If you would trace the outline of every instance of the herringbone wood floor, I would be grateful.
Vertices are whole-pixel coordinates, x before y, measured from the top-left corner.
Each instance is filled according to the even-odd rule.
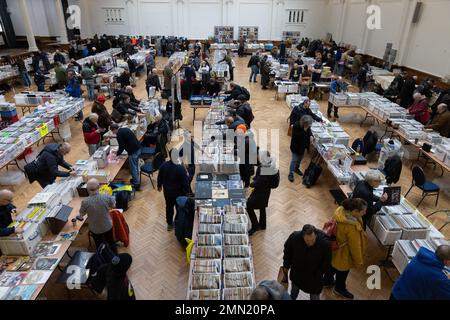
[[[257,233],[251,238],[254,255],[254,264],[257,282],[266,279],[275,279],[282,260],[284,243],[290,233],[301,228],[304,224],[309,223],[321,227],[332,215],[336,207],[329,190],[337,185],[332,175],[325,169],[316,186],[306,190],[297,177],[293,184],[286,179],[290,160],[289,139],[286,135],[287,126],[286,122],[289,112],[284,101],[274,101],[274,91],[261,89],[259,83],[248,83],[247,58],[236,58],[237,67],[235,74],[237,82],[247,87],[252,95],[251,104],[255,114],[253,129],[275,128],[280,130],[280,168],[282,176],[280,187],[273,192],[268,210],[268,229]],[[185,252],[172,233],[166,231],[163,196],[152,188],[148,180],[143,178],[143,191],[138,193],[130,208],[125,214],[131,233],[130,248],[122,248],[121,251],[128,252],[133,256],[133,264],[129,272],[138,299],[185,299],[189,270],[186,260]],[[365,270],[352,270],[349,277],[348,286],[357,299],[384,299],[388,298],[392,283],[382,270],[381,290],[368,290],[366,286],[367,276]],[[83,141],[80,123],[71,122],[73,150],[66,159],[71,162],[88,157],[87,148]],[[31,186],[26,182],[16,188],[14,201],[21,210],[31,198],[41,188],[35,183]],[[55,284],[60,271],[55,272],[41,295],[43,299],[67,299],[65,291],[61,285]],[[367,252],[367,265],[376,264],[385,256],[385,248],[379,245],[373,235],[368,232],[370,246]],[[184,119],[181,124],[183,128],[192,129],[192,113],[187,102],[183,100],[183,111]],[[368,126],[361,128],[356,124],[343,124],[346,131],[351,134],[352,140],[363,135]],[[401,181],[404,194],[410,185],[411,177],[410,163],[405,163]],[[87,230],[83,231],[73,245],[73,250],[88,247]],[[71,298],[86,299],[98,299],[87,290],[69,293]],[[134,92],[138,98],[145,98],[144,78],[140,78]],[[420,208],[425,214],[435,210],[433,198],[424,201]],[[341,110],[341,120],[362,112],[357,109]],[[442,194],[437,208],[450,208],[450,203],[448,196]],[[322,295],[322,299],[338,299],[329,289],[325,289]],[[415,189],[408,198],[414,203],[419,202],[419,194]],[[438,228],[442,225],[442,217],[437,217],[433,220]],[[303,171],[310,159],[309,155],[301,162]],[[202,119],[207,110],[199,110],[197,114],[198,119]],[[426,169],[426,174],[430,177],[438,176],[430,169]],[[119,174],[125,178],[129,177],[129,172],[125,169]],[[393,269],[388,269],[389,273],[395,278],[399,274]],[[325,114],[326,102],[321,100],[321,110]],[[87,102],[84,115],[89,113],[91,103]],[[164,64],[165,60],[157,58],[158,65]],[[303,294],[298,299],[308,299],[307,295]],[[107,105],[110,109],[112,100],[107,100]],[[444,231],[448,237],[450,233],[448,229]]]

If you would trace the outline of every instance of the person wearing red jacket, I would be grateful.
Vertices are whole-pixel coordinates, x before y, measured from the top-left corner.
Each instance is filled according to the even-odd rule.
[[[100,144],[101,140],[101,133],[105,131],[105,129],[99,128],[98,123],[98,115],[94,113],[90,115],[84,120],[82,128],[85,142],[88,146],[89,151],[89,155],[92,156],[98,148]]]
[[[416,92],[413,97],[414,97],[414,101],[412,105],[407,109],[409,113],[414,115],[415,120],[418,121],[424,125],[426,125],[429,121],[431,116],[430,109],[428,105],[427,97],[418,92]]]

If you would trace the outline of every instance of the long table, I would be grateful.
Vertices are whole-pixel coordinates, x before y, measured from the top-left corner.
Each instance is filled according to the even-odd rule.
[[[446,171],[450,171],[450,166],[445,163],[436,157],[436,155],[432,152],[428,152],[423,150],[422,148],[424,141],[418,141],[417,143],[413,140],[409,140],[405,135],[405,134],[389,125],[388,125],[384,119],[364,106],[361,106],[361,109],[365,111],[366,115],[364,119],[361,123],[361,125],[370,117],[374,119],[379,123],[385,125],[385,131],[380,140],[386,136],[390,133],[390,139],[395,135],[399,137],[403,140],[407,142],[407,144],[411,145],[416,148],[419,152],[418,161],[422,157],[426,157],[440,166],[441,170],[441,177],[444,173],[444,168]]]
[[[82,198],[76,196],[68,205],[73,209],[68,219],[68,221],[61,231],[67,233],[78,231],[82,228],[86,221],[86,219],[82,221],[77,221],[76,225],[75,227],[71,221],[72,219],[79,215],[79,210],[82,202]],[[117,162],[113,163],[109,163],[104,169],[110,171],[110,180],[113,180],[117,175],[123,166],[127,159],[127,156],[117,156]],[[57,260],[56,266],[58,266],[72,244],[74,242],[69,240],[60,242],[61,246],[58,251],[56,255],[50,257],[58,259]],[[48,279],[45,284],[37,285],[37,288],[33,294],[31,300],[37,299],[39,295],[45,286],[48,282]],[[50,231],[43,237],[42,241],[54,241],[57,236]],[[51,271],[54,272],[56,268]]]

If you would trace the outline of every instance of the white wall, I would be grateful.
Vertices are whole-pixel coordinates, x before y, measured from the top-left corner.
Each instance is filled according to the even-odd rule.
[[[213,35],[215,26],[231,25],[235,27],[235,38],[238,38],[238,26],[259,26],[260,40],[280,40],[283,31],[301,31],[303,36],[314,37],[324,37],[329,14],[327,4],[328,0],[135,0],[131,1],[119,0],[70,0],[68,4],[75,4],[81,6],[82,35],[105,34],[118,35],[122,34],[151,35],[174,35],[197,39],[205,39]],[[34,31],[36,36],[59,36],[54,0],[27,0],[28,5]],[[25,35],[23,24],[17,0],[8,0],[8,5],[12,13],[11,17],[17,35]],[[123,8],[125,24],[106,24],[105,7],[112,8]],[[288,9],[306,9],[305,23],[300,25],[287,25],[286,14]]]
[[[32,26],[35,36],[59,36],[59,32],[57,26],[56,12],[54,0],[28,0],[27,3],[28,11],[32,24]],[[25,30],[23,25],[19,3],[17,0],[7,0],[8,9],[11,14],[11,18],[14,28],[16,36],[25,36]]]
[[[357,46],[365,53],[379,58],[383,57],[387,42],[393,43],[393,48],[398,50],[396,62],[397,64],[413,68],[421,71],[439,76],[450,74],[450,43],[449,39],[450,23],[448,16],[450,12],[450,0],[422,0],[423,6],[421,17],[419,23],[413,24],[412,19],[417,0],[330,0],[328,3],[330,18],[327,28],[337,42],[341,42]],[[368,16],[366,9],[371,4],[378,5],[381,9],[381,30],[367,30],[366,23]],[[338,32],[342,23],[342,33]]]

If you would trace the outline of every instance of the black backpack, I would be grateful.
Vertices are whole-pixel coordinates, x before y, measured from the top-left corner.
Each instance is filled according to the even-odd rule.
[[[109,246],[108,244],[102,243],[97,249],[95,253],[89,260],[85,268],[89,270],[89,275],[88,282],[91,288],[97,292],[101,293],[106,285],[106,280],[103,273],[101,271],[105,266],[109,264],[116,255]]]
[[[249,92],[245,87],[241,86],[241,94],[245,96],[247,101],[250,100],[250,96],[251,97]]]

